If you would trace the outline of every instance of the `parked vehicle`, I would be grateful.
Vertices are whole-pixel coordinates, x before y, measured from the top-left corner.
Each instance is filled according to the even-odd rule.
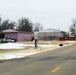
[[[2,38],[0,38],[0,44],[2,42]]]
[[[8,38],[1,38],[0,41],[2,43],[13,42],[15,42],[15,40]]]

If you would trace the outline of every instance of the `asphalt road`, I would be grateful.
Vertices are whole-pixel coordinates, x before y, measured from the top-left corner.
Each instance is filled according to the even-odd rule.
[[[73,45],[65,47],[64,47],[50,51],[49,51],[35,55],[28,57],[23,58],[21,59],[17,59],[6,61],[0,61],[0,75],[76,75],[76,44],[73,44]]]

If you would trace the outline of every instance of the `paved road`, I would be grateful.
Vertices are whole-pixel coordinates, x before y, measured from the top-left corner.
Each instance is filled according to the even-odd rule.
[[[16,61],[16,59],[8,61],[0,62],[0,75],[76,75],[76,44],[73,44],[73,45],[65,47],[64,47],[50,51],[42,53],[32,56],[21,59],[17,59]]]

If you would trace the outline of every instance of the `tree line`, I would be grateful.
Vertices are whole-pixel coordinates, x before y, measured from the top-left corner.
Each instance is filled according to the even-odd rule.
[[[7,20],[2,21],[1,17],[0,20],[0,31],[8,29],[14,29],[20,31],[32,32],[42,30],[43,28],[43,26],[38,22],[34,24],[27,18],[25,17],[20,19],[19,18],[18,22],[11,21],[7,19]]]

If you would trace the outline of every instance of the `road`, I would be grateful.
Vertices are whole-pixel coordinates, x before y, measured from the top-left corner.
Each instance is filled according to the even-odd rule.
[[[45,52],[31,56],[20,59],[16,59],[7,61],[0,61],[0,75],[76,75],[76,44],[73,44],[73,45],[65,47],[63,47],[50,51]]]

